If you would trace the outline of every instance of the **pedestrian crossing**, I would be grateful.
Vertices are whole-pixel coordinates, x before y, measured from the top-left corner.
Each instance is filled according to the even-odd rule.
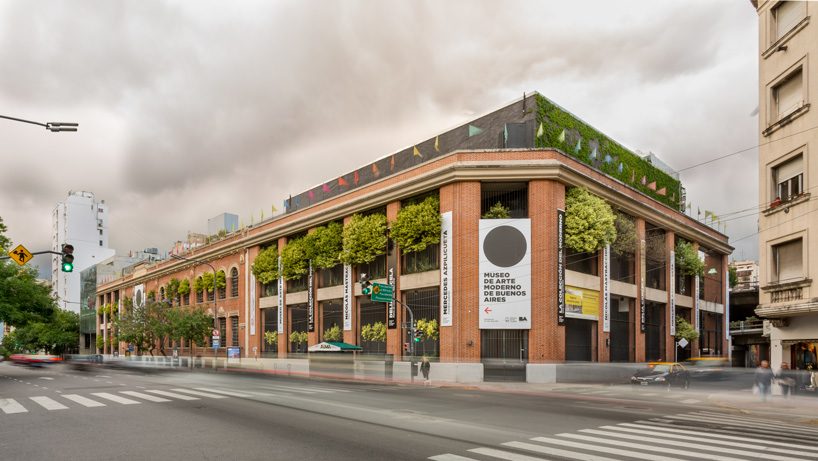
[[[818,428],[750,416],[712,411],[698,411],[599,427],[530,438],[524,441],[508,441],[492,447],[487,446],[468,449],[466,453],[446,453],[428,457],[434,461],[486,461],[490,460],[525,461],[562,460],[599,461],[643,460],[650,461],[684,461],[693,459],[721,461],[759,460],[782,461],[818,461]]]
[[[44,410],[48,411],[67,410],[73,408],[97,408],[115,405],[139,405],[145,403],[166,403],[176,401],[195,401],[205,399],[246,398],[257,396],[284,396],[312,394],[319,395],[354,392],[348,389],[323,387],[298,387],[279,384],[263,385],[264,392],[258,392],[210,387],[155,389],[126,390],[105,392],[92,392],[87,395],[58,393],[50,396],[33,396],[19,399],[5,398],[0,398],[0,418],[4,415],[12,415]]]

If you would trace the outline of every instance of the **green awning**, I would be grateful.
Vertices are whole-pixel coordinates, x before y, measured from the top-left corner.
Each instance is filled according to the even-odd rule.
[[[354,351],[361,351],[362,347],[355,345],[349,344],[342,342],[322,342],[311,346],[308,348],[308,352],[331,352]]]

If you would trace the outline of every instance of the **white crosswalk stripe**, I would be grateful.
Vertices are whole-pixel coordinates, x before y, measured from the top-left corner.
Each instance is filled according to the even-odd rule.
[[[178,388],[172,389],[172,391],[178,392],[204,397],[216,399],[229,398],[225,395],[220,395],[193,390]]]
[[[84,406],[87,407],[99,407],[106,406],[105,404],[76,394],[63,394],[62,397]]]
[[[228,391],[210,388],[197,387],[196,390],[198,390],[213,393],[226,395],[235,397],[246,398],[251,395],[232,391]]]
[[[126,395],[137,398],[139,398],[153,402],[168,402],[171,400],[135,391],[122,391],[119,393]]]
[[[742,415],[709,411],[700,411],[591,428],[548,436],[533,437],[528,441],[509,441],[493,447],[479,447],[468,449],[467,457],[452,453],[441,454],[428,458],[435,461],[484,461],[486,457],[511,461],[526,461],[543,460],[541,456],[580,461],[610,461],[633,460],[658,461],[682,461],[694,459],[713,461],[761,460],[768,461],[818,461],[818,438],[810,436],[818,429],[776,420],[751,417],[744,419]],[[766,433],[755,432],[765,428]]]
[[[70,408],[50,398],[45,396],[36,396],[34,397],[28,397],[33,401],[49,411],[67,409]]]
[[[181,400],[187,400],[185,401],[194,400],[200,400],[199,397],[194,397],[189,395],[185,395],[177,393],[159,390],[146,390],[146,392],[173,398]]]
[[[118,403],[126,405],[140,404],[141,402],[130,399],[113,394],[107,393],[101,392],[103,393],[92,393],[92,395],[108,400]]]
[[[0,408],[5,414],[9,414],[22,413],[28,412],[28,410],[15,400],[8,398],[2,398],[0,401]]]

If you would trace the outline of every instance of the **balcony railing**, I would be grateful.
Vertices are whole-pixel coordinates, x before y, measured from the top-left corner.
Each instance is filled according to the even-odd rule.
[[[750,320],[734,321],[730,322],[730,334],[743,334],[752,333],[763,330],[763,319],[748,319]]]

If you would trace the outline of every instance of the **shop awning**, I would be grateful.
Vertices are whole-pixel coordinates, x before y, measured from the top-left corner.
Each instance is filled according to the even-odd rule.
[[[349,344],[342,342],[322,342],[311,346],[308,348],[308,352],[331,352],[354,351],[361,351],[362,347],[355,345]]]

